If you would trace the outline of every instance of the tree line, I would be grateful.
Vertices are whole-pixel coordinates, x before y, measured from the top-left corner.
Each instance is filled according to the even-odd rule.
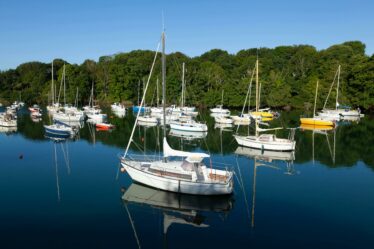
[[[311,105],[314,101],[315,82],[319,80],[319,92],[317,106],[321,108],[334,78],[338,65],[341,65],[339,100],[340,104],[346,104],[366,109],[374,109],[374,55],[369,56],[365,54],[365,44],[359,41],[350,41],[321,50],[309,45],[281,46],[273,48],[255,48],[243,50],[231,55],[226,51],[219,49],[213,49],[199,56],[191,58],[180,52],[171,53],[167,55],[167,103],[179,103],[181,94],[182,63],[186,63],[186,71],[185,75],[187,103],[196,106],[212,106],[221,102],[221,94],[224,90],[224,105],[230,107],[242,107],[257,58],[259,59],[259,77],[261,85],[261,106],[305,108]],[[124,102],[136,104],[149,74],[155,51],[143,50],[136,50],[126,53],[120,53],[110,56],[101,56],[98,61],[87,60],[80,64],[71,64],[61,59],[54,59],[54,79],[58,90],[62,75],[63,65],[66,64],[66,98],[70,103],[74,103],[77,87],[79,91],[79,104],[86,104],[89,100],[93,82],[95,97],[99,103]],[[20,65],[16,68],[0,72],[0,102],[10,102],[20,98],[29,104],[34,103],[45,104],[50,100],[51,78],[51,63],[29,62]],[[157,78],[161,83],[161,55],[159,53],[146,97],[146,104],[156,104],[157,88]],[[335,90],[330,96],[329,106],[334,107]],[[250,105],[254,105],[253,89]]]

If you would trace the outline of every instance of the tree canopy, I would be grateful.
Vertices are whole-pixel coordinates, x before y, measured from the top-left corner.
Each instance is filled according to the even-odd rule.
[[[307,45],[281,46],[273,48],[246,49],[233,54],[220,49],[213,49],[199,56],[191,58],[179,52],[167,55],[167,99],[169,103],[179,103],[181,93],[182,63],[186,63],[186,75],[187,103],[199,106],[212,106],[221,102],[221,92],[224,91],[224,105],[232,107],[239,107],[243,104],[256,59],[260,59],[259,76],[261,87],[261,104],[273,107],[291,106],[302,109],[307,103],[313,103],[314,89],[317,79],[320,83],[318,102],[318,106],[322,107],[325,98],[335,75],[338,65],[341,65],[339,97],[341,103],[368,109],[374,107],[374,57],[365,55],[365,44],[359,41],[350,41],[318,51],[315,47]],[[62,79],[62,67],[66,63],[66,99],[70,102],[74,102],[76,89],[79,88],[79,103],[83,104],[88,102],[92,84],[95,84],[95,95],[98,101],[104,102],[125,101],[136,103],[147,79],[155,52],[147,50],[137,50],[126,53],[120,53],[110,56],[101,56],[98,61],[86,60],[81,65],[71,64],[61,59],[54,59],[54,80],[57,84],[57,90]],[[48,102],[51,82],[51,64],[36,62],[27,62],[14,69],[0,72],[0,100],[12,101],[21,97],[24,102],[44,104]],[[157,77],[161,81],[161,56],[158,56],[154,72],[146,99],[147,103],[155,102]],[[335,94],[334,90],[329,98],[333,99]],[[250,104],[254,104],[253,96]]]

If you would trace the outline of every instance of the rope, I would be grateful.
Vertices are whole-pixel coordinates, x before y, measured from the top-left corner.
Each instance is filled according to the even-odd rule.
[[[147,81],[147,82],[140,105],[140,109],[143,105],[145,97],[148,87],[155,64],[159,50],[160,44],[160,42],[159,42],[157,47],[153,62],[151,68]],[[128,144],[125,150],[124,156],[125,158],[127,154],[131,143],[132,141],[138,119],[141,112],[142,111],[138,111],[136,118],[135,123],[132,130],[129,140]]]

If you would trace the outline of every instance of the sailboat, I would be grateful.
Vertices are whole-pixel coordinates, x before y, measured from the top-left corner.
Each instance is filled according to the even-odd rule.
[[[165,98],[166,86],[165,82],[166,78],[165,58],[165,33],[162,31],[162,77],[164,120],[163,131],[163,158],[146,156],[146,158],[128,155],[130,145],[132,141],[139,113],[138,114],[128,143],[124,154],[121,158],[121,164],[124,170],[128,172],[129,176],[135,181],[151,187],[173,192],[188,194],[203,195],[218,195],[231,194],[233,191],[233,172],[228,170],[215,169],[207,167],[202,160],[211,156],[205,153],[180,151],[172,149],[169,145],[166,138],[165,106],[166,102]],[[153,62],[140,106],[143,105],[146,92],[152,74],[158,51],[157,49]],[[176,157],[180,160],[171,160]]]
[[[182,84],[182,91],[181,100],[181,104],[179,107],[173,106],[171,107],[172,114],[177,113],[183,113],[187,115],[196,116],[198,115],[198,112],[195,111],[195,107],[186,106],[186,91],[185,72],[185,64],[183,61],[182,66],[182,80],[181,78]]]
[[[335,120],[339,120],[341,117],[350,116],[360,117],[361,113],[360,109],[354,110],[350,108],[352,107],[346,106],[341,106],[338,101],[339,94],[340,78],[341,69],[341,65],[339,65],[332,83],[327,97],[322,110],[318,115],[324,118],[327,118]],[[328,101],[331,92],[335,82],[336,77],[337,78],[336,97],[335,105],[335,109],[330,109],[326,108],[326,105]]]
[[[223,115],[216,114],[215,116],[214,114],[214,118],[216,123],[227,124],[232,124],[233,122],[233,120],[225,114]],[[223,100],[224,90],[222,90],[222,93],[221,106],[223,106]]]
[[[261,89],[261,84],[259,84],[258,79],[259,67],[258,58],[256,61],[256,107],[255,111],[251,111],[250,114],[252,118],[257,119],[264,121],[270,120],[273,118],[273,114],[271,113],[270,108],[266,108],[260,109]]]
[[[84,107],[84,112],[87,116],[90,119],[94,122],[96,123],[96,122],[100,123],[104,121],[107,117],[107,115],[102,113],[102,111],[99,106],[95,106],[94,103],[94,83],[92,82],[91,94],[90,96],[89,105]]]
[[[235,124],[245,125],[249,125],[251,122],[252,117],[251,116],[249,112],[250,111],[251,95],[252,84],[256,67],[257,64],[256,63],[253,71],[252,69],[252,73],[250,81],[245,99],[241,113],[239,115],[235,115],[231,116],[231,117]],[[247,100],[248,102],[248,113],[244,113],[246,106]]]
[[[316,106],[318,91],[318,85],[319,81],[317,79],[316,88],[314,105],[313,118],[300,118],[300,121],[302,125],[321,126],[332,126],[332,128],[335,124],[334,122],[330,120],[326,120],[326,119],[320,116],[317,116],[315,115],[316,111]]]
[[[230,110],[228,109],[223,108],[223,89],[222,92],[221,104],[216,106],[215,108],[211,108],[210,110],[213,117],[219,116],[222,117],[229,116],[230,114]]]
[[[124,117],[124,116],[126,113],[126,109],[124,105],[117,102],[116,102],[111,105],[111,110],[118,116]]]
[[[260,132],[270,131],[275,130],[284,129],[279,127],[280,128],[263,129],[259,127],[259,121],[260,120],[256,119],[255,129],[255,135],[250,136],[250,135],[246,136],[234,135],[236,140],[239,145],[248,147],[262,150],[285,151],[291,151],[295,150],[296,140],[295,142],[294,137],[295,129],[291,129],[288,139],[281,138],[277,138],[274,134],[260,134]],[[259,95],[258,66],[258,59],[256,62],[257,73],[256,74],[256,112],[258,109],[259,103],[258,99]]]
[[[170,128],[173,130],[185,131],[190,132],[207,132],[208,128],[206,124],[204,123],[198,122],[193,119],[189,115],[189,113],[193,115],[194,116],[198,114],[199,113],[193,111],[195,107],[188,107],[184,106],[185,100],[184,101],[185,95],[184,84],[184,62],[183,64],[182,85],[182,100],[181,107],[178,108],[174,106],[171,109],[171,118],[175,115],[177,115],[176,119],[169,122]]]
[[[59,103],[56,102],[56,88],[54,82],[54,64],[52,60],[51,80],[52,78],[51,85],[51,104],[47,106],[47,108],[48,112],[52,114],[58,111],[59,107]]]
[[[83,121],[84,120],[84,116],[83,113],[67,112],[65,111],[59,110],[53,113],[53,120],[55,120],[66,123],[78,123]],[[64,90],[63,88],[64,94],[64,107],[66,104],[66,83],[65,79],[66,75],[65,68],[65,64],[63,67],[63,75],[61,84],[63,84]],[[60,103],[59,99],[60,97],[61,92],[61,88],[62,86],[60,84],[60,89],[57,103]]]

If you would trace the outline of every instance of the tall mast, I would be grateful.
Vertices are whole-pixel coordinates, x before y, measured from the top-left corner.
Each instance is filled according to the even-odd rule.
[[[185,97],[184,94],[185,96],[184,90],[185,92],[185,78],[184,80],[185,72],[185,64],[183,61],[182,68],[182,93],[181,102],[181,106],[184,107],[185,103],[184,104],[185,100],[184,102]]]
[[[65,73],[65,65],[64,63],[63,72],[63,77],[64,91],[64,105],[66,105],[66,88]]]
[[[221,104],[223,108],[223,102],[224,90],[222,90]]]
[[[144,78],[142,79],[143,83],[143,96],[145,92],[145,85]],[[144,108],[146,106],[146,101],[145,103],[146,99],[145,97],[144,100]],[[144,109],[144,110],[145,110],[146,109]]]
[[[75,107],[78,107],[78,86],[77,88],[75,102]]]
[[[166,33],[162,32],[162,84],[163,102],[163,130],[164,140],[166,137],[166,65],[165,46],[165,34]],[[165,157],[164,160],[166,160]]]
[[[52,62],[52,77],[51,75],[52,79],[51,91],[52,105],[53,107],[55,103],[54,85],[54,71],[53,73],[54,68],[53,61]]]
[[[336,102],[336,111],[338,108],[338,104],[339,106],[338,99],[339,88],[340,82],[340,71],[341,65],[339,65],[338,68],[338,72],[337,87]]]
[[[316,105],[317,99],[318,89],[319,81],[317,80],[316,86],[315,99],[314,104],[313,119],[315,117],[316,109]]]
[[[159,80],[157,76],[156,86],[157,96],[157,107],[159,107]]]
[[[258,70],[258,58],[256,61],[256,112],[258,112],[259,108],[259,85]]]

